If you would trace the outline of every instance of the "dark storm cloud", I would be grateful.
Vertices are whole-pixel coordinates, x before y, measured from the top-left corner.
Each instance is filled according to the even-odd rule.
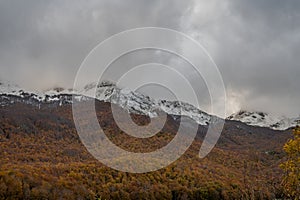
[[[260,110],[293,116],[300,113],[299,101],[300,97],[300,65],[300,1],[283,0],[254,0],[244,1],[240,0],[184,1],[179,0],[161,1],[136,1],[132,0],[126,1],[116,0],[108,1],[79,1],[65,1],[61,0],[47,1],[37,1],[29,0],[25,1],[3,0],[0,4],[0,65],[1,73],[0,77],[13,80],[18,83],[26,86],[44,88],[59,85],[71,86],[78,67],[90,50],[100,42],[113,34],[131,28],[147,26],[159,26],[175,29],[188,34],[200,42],[208,50],[220,69],[227,89],[228,97],[228,111],[232,112],[241,109]]]
[[[9,75],[11,79],[31,87],[36,87],[36,83],[31,81],[35,79],[39,86],[46,87],[53,83],[72,85],[72,80],[80,64],[89,51],[100,42],[113,34],[132,28],[144,26],[167,26],[175,29],[179,29],[178,19],[184,11],[191,4],[180,1],[172,1],[173,9],[168,9],[170,2],[154,1],[120,1],[71,1],[63,1],[59,0],[55,1],[12,1],[0,1],[0,45],[1,73],[2,77]]]

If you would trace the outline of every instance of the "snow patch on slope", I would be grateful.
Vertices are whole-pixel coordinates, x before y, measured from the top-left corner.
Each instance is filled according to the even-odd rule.
[[[51,103],[55,102],[56,104],[58,101],[61,106],[64,103],[72,103],[71,100],[70,96],[72,95],[73,91],[71,90],[66,90],[62,88],[56,88],[43,92],[26,90],[22,88],[15,84],[11,83],[7,81],[0,81],[0,93],[1,97],[6,96],[6,98],[10,97],[13,99],[17,100],[16,98],[24,99],[24,103],[26,98],[26,102],[34,104],[36,104],[40,102],[47,103]],[[12,100],[11,103],[14,103],[14,100]]]
[[[231,120],[240,121],[247,124],[252,126],[267,127],[276,130],[286,130],[286,129],[300,125],[300,117],[296,118],[292,118],[280,117],[273,116],[267,113],[259,112],[240,111],[240,112],[233,114],[226,119]]]
[[[189,117],[194,120],[201,125],[208,125],[211,119],[210,115],[206,113],[201,111],[192,105],[183,102],[162,100],[157,100],[145,95],[125,88],[121,89],[116,86],[115,84],[108,81],[105,81],[99,84],[93,83],[86,85],[82,92],[85,94],[90,94],[92,98],[94,96],[99,100],[116,104],[127,110],[128,112],[146,115],[150,117],[154,117],[158,116],[158,111],[163,111],[170,115],[185,116]],[[91,95],[91,91],[96,91],[96,95]]]

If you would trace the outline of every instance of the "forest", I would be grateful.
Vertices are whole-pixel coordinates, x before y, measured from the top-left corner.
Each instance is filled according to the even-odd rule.
[[[299,194],[299,130],[292,134],[292,130],[282,131],[273,131],[262,128],[252,128],[237,122],[238,124],[226,123],[221,137],[217,145],[209,155],[203,159],[198,158],[198,152],[202,141],[201,136],[197,138],[185,154],[178,160],[167,167],[154,172],[135,174],[117,171],[107,167],[91,156],[79,139],[72,118],[71,107],[67,105],[61,107],[40,109],[20,104],[16,104],[0,109],[0,199],[270,199],[287,197],[292,198]],[[106,103],[100,103],[97,112],[100,124],[104,127],[106,135],[116,144],[127,150],[138,152],[152,151],[153,149],[162,147],[172,139],[178,127],[175,121],[170,118],[161,132],[149,139],[137,139],[127,135],[117,128],[108,109],[110,105]],[[147,123],[147,117],[139,115],[131,115],[137,123]]]

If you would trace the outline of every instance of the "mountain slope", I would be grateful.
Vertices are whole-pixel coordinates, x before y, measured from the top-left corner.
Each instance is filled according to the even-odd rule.
[[[111,169],[93,158],[82,144],[77,134],[72,115],[72,107],[69,103],[56,107],[44,106],[40,108],[24,103],[16,103],[0,108],[0,199],[5,199],[12,196],[16,199],[155,199],[269,199],[280,198],[280,178],[282,173],[278,166],[285,159],[282,146],[292,136],[290,131],[277,131],[265,128],[251,126],[235,121],[226,121],[222,134],[215,148],[203,159],[199,159],[199,150],[208,127],[199,125],[198,133],[194,142],[181,158],[169,166],[158,171],[141,174],[132,174]],[[163,147],[173,139],[178,129],[179,123],[168,115],[164,128],[157,134],[150,138],[135,138],[120,130],[114,120],[110,109],[111,103],[100,101],[95,101],[95,106],[99,122],[107,137],[115,144],[121,148],[133,152],[150,152]],[[137,124],[146,124],[150,118],[146,115],[130,114]],[[186,123],[197,124],[191,119],[187,119]],[[120,113],[128,111],[120,108]]]
[[[240,121],[249,125],[254,126],[265,127],[270,128],[276,130],[285,130],[290,128],[295,127],[300,125],[300,117],[296,118],[275,117],[267,113],[259,112],[240,111],[240,112],[233,114],[226,119],[231,120]]]
[[[189,117],[201,125],[208,125],[211,119],[210,115],[206,113],[187,103],[177,101],[157,100],[153,99],[150,97],[137,92],[131,91],[127,89],[120,89],[113,83],[105,81],[99,84],[90,84],[84,88],[84,93],[87,94],[92,91],[97,87],[96,92],[96,99],[116,104],[127,110],[127,111],[131,113],[142,114],[152,117],[158,116],[158,111],[163,111],[170,115],[181,116],[185,116]]]

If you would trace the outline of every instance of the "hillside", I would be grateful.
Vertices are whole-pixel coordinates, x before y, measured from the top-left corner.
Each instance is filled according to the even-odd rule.
[[[238,199],[250,197],[272,199],[281,195],[280,179],[282,172],[277,166],[284,160],[283,145],[291,136],[291,130],[281,131],[251,126],[235,121],[226,121],[225,126],[218,144],[208,156],[203,159],[199,159],[198,154],[200,146],[206,131],[206,126],[198,125],[190,118],[191,125],[199,126],[198,134],[196,140],[186,153],[178,160],[166,168],[154,172],[142,174],[132,174],[113,170],[105,166],[91,156],[79,140],[72,118],[72,109],[70,104],[54,105],[47,103],[41,103],[41,107],[21,102],[0,106],[0,199],[41,199],[45,198],[56,199],[148,199]],[[98,119],[106,134],[114,143],[127,150],[137,152],[148,152],[166,145],[174,136],[178,128],[178,123],[180,119],[170,115],[164,128],[159,134],[147,139],[139,139],[131,137],[120,130],[115,124],[110,111],[110,103],[97,100],[96,105]],[[135,122],[140,125],[147,124],[150,119],[147,115],[131,114]],[[120,108],[120,112],[128,112]]]

